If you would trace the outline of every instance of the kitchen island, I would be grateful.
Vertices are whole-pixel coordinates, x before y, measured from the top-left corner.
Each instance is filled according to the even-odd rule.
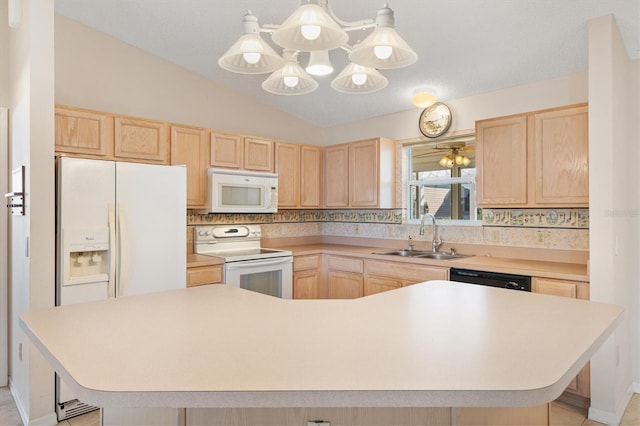
[[[284,300],[223,285],[204,286],[53,308],[24,314],[19,321],[28,336],[80,400],[101,407],[174,407],[190,409],[210,408],[219,410],[256,409],[284,410],[299,407],[394,407],[404,409],[435,407],[539,407],[558,397],[622,319],[622,308],[613,305],[443,281],[433,281],[354,300]]]

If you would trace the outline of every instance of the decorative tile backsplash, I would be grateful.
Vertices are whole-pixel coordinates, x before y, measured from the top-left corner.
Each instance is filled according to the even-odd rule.
[[[319,235],[376,238],[400,240],[405,239],[410,235],[416,237],[419,243],[424,240],[425,245],[432,238],[430,226],[425,231],[425,235],[418,237],[418,224],[402,223],[403,209],[371,209],[349,210],[282,210],[273,214],[188,214],[187,225],[236,224],[252,223],[263,224],[262,230],[264,238],[310,237]],[[440,226],[440,235],[447,243],[460,243],[515,247],[546,248],[589,251],[589,220],[588,209],[483,209],[483,226],[458,226],[450,225]]]
[[[188,214],[187,219],[187,225],[221,224],[252,223],[263,224],[274,223],[328,222],[380,223],[387,224],[402,224],[402,209],[371,209],[349,210],[345,209],[343,210],[281,210],[276,213],[270,214]]]
[[[589,210],[580,208],[552,209],[490,209],[486,208],[482,210],[482,222],[483,226],[518,227],[541,228],[554,228],[585,229],[589,229]]]

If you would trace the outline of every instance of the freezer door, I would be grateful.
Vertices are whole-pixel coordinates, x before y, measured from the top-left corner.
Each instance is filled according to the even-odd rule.
[[[186,168],[182,166],[166,166],[146,164],[117,162],[116,167],[116,210],[117,234],[116,238],[118,249],[116,266],[116,297],[153,292],[186,287]]]

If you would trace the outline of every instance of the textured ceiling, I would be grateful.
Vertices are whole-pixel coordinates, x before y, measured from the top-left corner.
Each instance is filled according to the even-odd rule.
[[[442,101],[459,98],[587,70],[587,22],[592,18],[613,14],[620,29],[629,56],[635,59],[640,56],[639,0],[390,0],[389,5],[395,12],[396,30],[418,54],[418,62],[406,68],[380,71],[389,79],[389,85],[381,91],[365,95],[345,95],[330,89],[330,82],[348,62],[345,52],[339,49],[329,52],[335,70],[332,75],[318,78],[320,88],[309,95],[291,96],[272,95],[262,90],[261,83],[268,75],[238,75],[221,69],[217,64],[218,59],[242,33],[242,17],[249,9],[258,17],[260,24],[281,24],[301,2],[295,0],[55,0],[55,11],[204,76],[214,81],[321,127],[328,127],[414,108],[409,100],[414,90],[421,87],[432,87]],[[373,18],[384,1],[358,0],[331,0],[331,6],[339,18],[346,21]],[[363,39],[369,31],[351,32],[351,44]],[[306,65],[307,58],[301,54],[300,63]]]

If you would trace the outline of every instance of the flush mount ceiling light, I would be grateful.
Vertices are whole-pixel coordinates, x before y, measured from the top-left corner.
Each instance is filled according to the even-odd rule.
[[[375,20],[367,19],[355,22],[345,22],[336,17],[327,0],[303,0],[297,10],[281,25],[265,25],[260,27],[256,18],[249,10],[243,20],[245,34],[219,59],[218,64],[228,71],[247,74],[273,73],[261,86],[271,93],[290,95],[310,93],[319,86],[309,75],[327,75],[334,71],[327,52],[339,48],[349,53],[350,64],[330,83],[333,88],[344,93],[369,93],[386,87],[388,80],[375,69],[401,68],[417,62],[417,55],[394,29],[394,12],[386,4],[378,12]],[[349,38],[348,31],[375,28],[363,41],[352,47],[348,44]],[[283,58],[261,38],[260,33],[270,33],[273,42],[284,49]],[[306,72],[296,63],[299,52],[309,52],[309,61]],[[284,76],[296,74],[299,79],[289,78],[286,82],[297,85],[283,87]],[[354,65],[362,68],[354,71]],[[282,84],[273,82],[282,80]]]
[[[412,97],[412,103],[418,107],[425,108],[434,104],[437,99],[435,94],[429,91],[423,90],[415,91]]]

